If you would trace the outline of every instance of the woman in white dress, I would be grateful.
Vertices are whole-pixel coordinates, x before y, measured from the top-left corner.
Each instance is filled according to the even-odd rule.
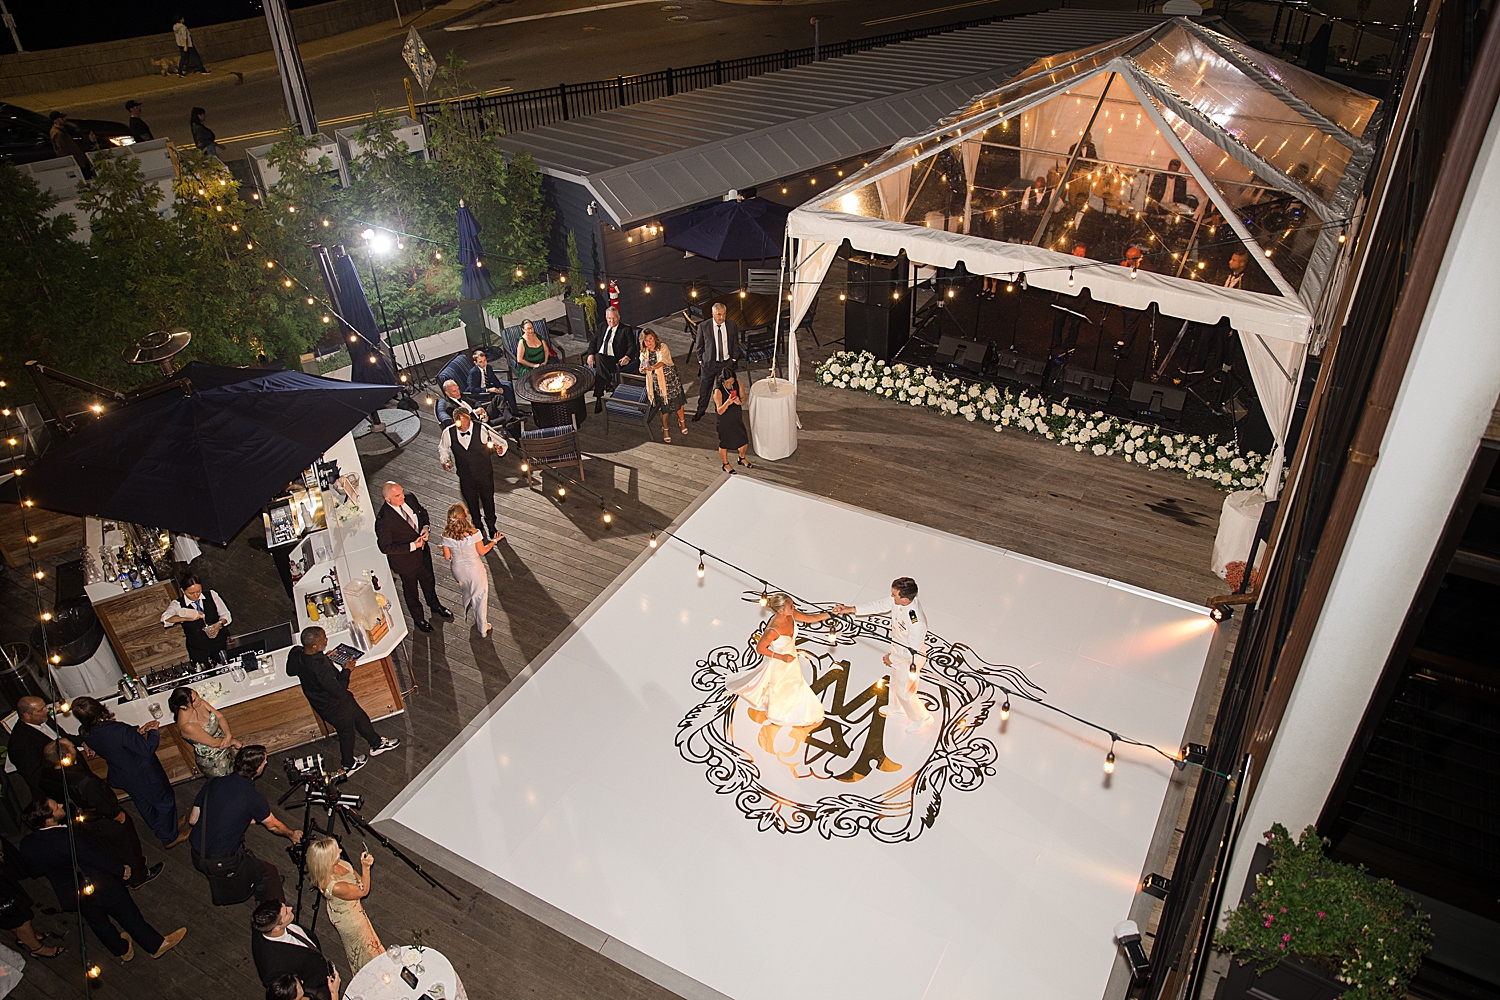
[[[454,577],[459,585],[466,610],[472,617],[482,636],[488,636],[491,629],[487,622],[488,579],[485,566],[481,557],[489,553],[497,543],[498,539],[485,543],[480,533],[473,523],[465,503],[456,503],[449,507],[441,544],[444,557],[448,559]]]
[[[761,747],[769,753],[778,754],[774,747],[777,735],[784,726],[793,740],[795,750],[824,719],[824,707],[803,676],[801,656],[796,644],[797,623],[817,623],[832,617],[826,613],[808,615],[797,610],[792,599],[784,593],[775,593],[768,596],[767,604],[774,614],[765,627],[756,648],[763,658],[761,664],[749,671],[733,675],[726,679],[726,690],[744,700],[751,720],[762,727],[758,737]]]

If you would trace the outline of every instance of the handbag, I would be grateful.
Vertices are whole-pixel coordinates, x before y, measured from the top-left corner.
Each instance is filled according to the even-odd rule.
[[[195,851],[193,857],[195,867],[207,877],[211,891],[211,900],[214,906],[238,905],[253,896],[255,870],[247,861],[246,852],[242,842],[233,853],[218,855],[200,855]],[[203,824],[204,844],[208,835],[207,812],[213,781],[210,781],[204,796],[200,819]]]

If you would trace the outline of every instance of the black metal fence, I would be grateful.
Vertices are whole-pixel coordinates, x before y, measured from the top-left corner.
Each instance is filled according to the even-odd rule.
[[[970,28],[1022,15],[1014,13],[897,32],[811,47],[626,76],[511,93],[461,99],[447,103],[456,105],[462,121],[474,135],[498,129],[506,133],[522,132],[600,112],[889,45]],[[417,111],[424,123],[444,102],[418,104]]]

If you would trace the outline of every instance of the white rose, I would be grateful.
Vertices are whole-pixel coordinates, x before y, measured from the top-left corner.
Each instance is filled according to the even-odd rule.
[[[1105,454],[1107,449],[1103,444],[1094,444],[1091,450],[1093,454],[1097,456],[1101,456]]]
[[[1135,454],[1135,461],[1140,464],[1146,464],[1148,460],[1145,451],[1137,451]]]
[[[1202,458],[1197,452],[1189,454],[1187,461],[1189,465],[1195,467],[1202,464]]]
[[[1136,441],[1127,439],[1124,444],[1123,449],[1127,455],[1135,452],[1136,448]]]

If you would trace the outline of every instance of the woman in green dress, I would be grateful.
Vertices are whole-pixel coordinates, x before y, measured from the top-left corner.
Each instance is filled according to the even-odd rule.
[[[516,361],[518,374],[530,371],[547,363],[554,353],[548,344],[540,339],[532,322],[528,320],[522,324],[523,330],[522,335],[517,345]]]
[[[232,772],[236,754],[242,744],[233,738],[228,722],[190,687],[184,686],[174,690],[168,701],[169,709],[174,713],[179,735],[192,746],[197,767],[207,777],[224,776]]]

